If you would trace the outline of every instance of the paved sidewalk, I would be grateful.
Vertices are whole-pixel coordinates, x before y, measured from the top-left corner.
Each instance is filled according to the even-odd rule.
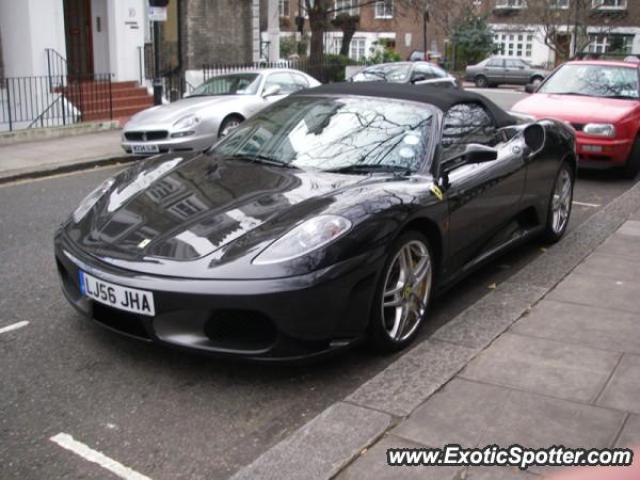
[[[42,140],[0,146],[0,182],[37,174],[53,173],[57,171],[72,170],[82,166],[90,166],[113,159],[125,157],[125,153],[120,146],[120,130],[110,130],[104,132]]]
[[[465,447],[482,447],[494,444],[504,447],[514,444],[537,448],[558,445],[568,447],[601,448],[640,445],[640,212],[638,212],[576,268],[527,314],[523,316],[441,389],[411,413],[336,477],[340,480],[367,478],[371,479],[412,478],[445,480],[452,479],[531,480],[550,473],[549,468],[533,468],[526,472],[508,468],[387,467],[386,448],[441,447],[447,444],[460,444]]]

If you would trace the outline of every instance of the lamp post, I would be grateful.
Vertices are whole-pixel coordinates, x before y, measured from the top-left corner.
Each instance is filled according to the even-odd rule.
[[[423,21],[423,48],[424,52],[425,60],[428,60],[428,56],[427,33],[427,24],[429,21],[429,9],[428,2],[429,1],[425,0],[424,4]]]
[[[578,40],[579,15],[580,9],[580,0],[574,0],[575,5],[574,20],[574,33],[573,54],[572,56],[575,60],[576,54],[577,56]]]
[[[166,11],[169,0],[149,0],[149,18],[153,23],[154,62],[154,74],[153,87],[154,105],[160,105],[162,102],[162,97],[163,91],[162,80],[160,76],[160,34],[159,21],[166,21]]]

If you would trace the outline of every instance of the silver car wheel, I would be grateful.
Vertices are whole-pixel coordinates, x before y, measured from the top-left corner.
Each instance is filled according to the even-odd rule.
[[[570,174],[566,169],[562,169],[556,181],[552,201],[552,222],[551,226],[555,234],[561,234],[565,229],[569,219],[572,197],[572,191],[573,187]]]
[[[419,326],[425,313],[432,282],[432,264],[428,248],[422,241],[412,240],[402,247],[391,262],[386,274],[381,307],[381,316],[384,329],[390,339],[396,342],[402,342],[411,336]]]

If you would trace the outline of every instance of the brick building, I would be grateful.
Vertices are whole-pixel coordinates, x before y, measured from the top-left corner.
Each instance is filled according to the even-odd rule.
[[[481,0],[480,10],[489,16],[489,21],[494,33],[494,41],[497,51],[506,56],[523,58],[534,64],[551,66],[569,58],[576,52],[599,54],[615,54],[623,55],[640,53],[640,1],[636,0]],[[578,34],[578,41],[576,45],[576,30]]]
[[[414,50],[423,50],[423,27],[422,12],[411,6],[415,3],[402,0],[382,0],[378,1],[358,0],[335,0],[335,10],[360,16],[358,28],[351,42],[349,53],[349,57],[355,60],[361,60],[371,55],[371,50],[380,39],[391,44],[404,59]],[[300,15],[304,16],[304,2],[296,0],[279,0],[278,5],[280,17],[281,37],[294,35],[295,29],[295,18]],[[324,44],[326,53],[338,54],[342,40],[342,32],[336,29],[325,33]],[[309,32],[309,26],[307,21],[305,27],[305,32]],[[428,35],[430,43],[432,35]]]

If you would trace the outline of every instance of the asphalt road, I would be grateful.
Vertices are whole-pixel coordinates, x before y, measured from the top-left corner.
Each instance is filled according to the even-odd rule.
[[[59,290],[52,253],[52,234],[56,225],[65,218],[83,196],[117,169],[102,169],[0,187],[0,329],[18,322],[29,321],[29,325],[0,335],[0,479],[78,478],[95,479],[116,478],[101,467],[49,440],[61,432],[153,479],[224,479],[386,366],[394,357],[377,357],[360,348],[323,364],[303,367],[260,366],[217,360],[176,352],[121,338],[87,322],[67,304]],[[424,338],[542,252],[541,245],[531,244],[492,263],[435,301],[429,323],[420,335]],[[571,228],[586,220],[593,213],[629,188],[633,183],[608,174],[581,175],[577,183]],[[492,91],[488,93],[506,108],[520,96],[512,92]]]

